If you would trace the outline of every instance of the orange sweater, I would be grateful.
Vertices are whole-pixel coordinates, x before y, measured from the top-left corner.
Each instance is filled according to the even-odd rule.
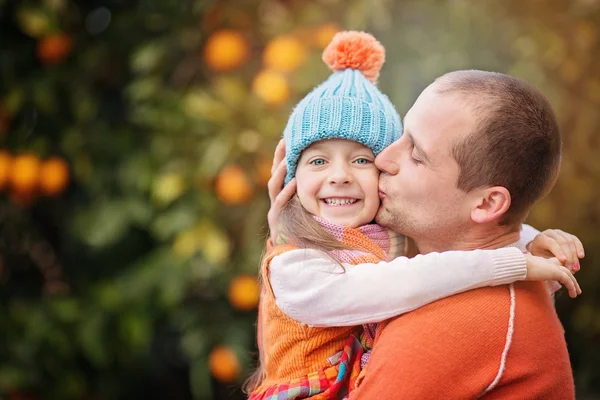
[[[477,289],[440,300],[392,320],[376,339],[374,349],[369,362],[365,380],[350,398],[359,400],[382,399],[474,399],[480,397],[488,399],[574,399],[574,383],[562,327],[546,289],[541,282],[520,282],[512,285]]]

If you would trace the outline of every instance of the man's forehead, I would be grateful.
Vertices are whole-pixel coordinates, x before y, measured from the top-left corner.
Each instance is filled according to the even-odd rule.
[[[473,113],[458,93],[449,93],[439,94],[430,85],[419,97],[413,106],[407,113],[405,117],[405,131],[410,133],[413,139],[419,142],[424,151],[433,151],[440,145],[444,143],[451,143],[470,132],[475,122]]]

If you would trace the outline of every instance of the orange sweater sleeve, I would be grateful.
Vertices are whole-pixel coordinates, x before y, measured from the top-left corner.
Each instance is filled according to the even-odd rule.
[[[566,346],[554,333],[554,346],[546,347],[535,338],[546,329],[541,325],[550,323],[550,330],[556,333],[556,325],[551,323],[551,312],[541,312],[539,331],[521,326],[527,319],[526,313],[540,311],[533,308],[525,310],[523,304],[520,310],[513,314],[512,335],[508,335],[511,310],[511,295],[508,285],[475,290],[450,297],[431,304],[392,320],[381,332],[377,338],[366,372],[366,376],[360,387],[353,393],[352,399],[385,399],[389,398],[414,399],[432,398],[455,399],[478,398],[490,387],[486,397],[492,397],[498,390],[502,390],[504,399],[521,398],[570,398],[573,390]],[[534,358],[526,363],[528,370],[518,371],[520,361],[530,358],[531,353]],[[559,350],[561,368],[552,367],[558,354],[552,350]],[[518,391],[512,383],[520,381],[524,383]],[[507,340],[509,350],[517,342],[516,351],[507,351]],[[552,379],[559,380],[559,384],[552,383]],[[517,293],[516,306],[521,296]],[[539,296],[548,296],[540,290]],[[548,375],[548,369],[552,369],[554,373]],[[559,397],[554,390],[561,390]]]

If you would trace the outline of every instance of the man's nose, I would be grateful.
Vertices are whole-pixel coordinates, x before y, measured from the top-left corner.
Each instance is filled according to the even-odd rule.
[[[394,150],[397,148],[397,144],[392,144],[381,152],[375,159],[375,164],[378,169],[382,172],[387,173],[391,175],[395,175],[399,173],[399,165],[397,161],[398,157],[397,151]]]
[[[340,184],[351,183],[353,180],[353,176],[348,165],[345,163],[340,162],[336,163],[332,166],[330,177],[330,183],[336,184]]]

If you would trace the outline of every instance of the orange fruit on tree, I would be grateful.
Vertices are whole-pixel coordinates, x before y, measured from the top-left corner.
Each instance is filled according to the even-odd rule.
[[[55,64],[65,59],[72,50],[73,44],[71,37],[63,33],[57,33],[59,34],[50,35],[43,38],[38,42],[37,49],[37,55],[40,60],[41,61],[46,64]]]
[[[230,302],[234,308],[243,311],[249,311],[254,309],[258,306],[260,295],[260,286],[255,276],[245,275],[239,275],[234,278],[229,285],[228,296]]]
[[[211,352],[209,356],[209,369],[212,375],[219,381],[225,383],[233,382],[239,375],[241,369],[239,360],[235,353],[230,348],[220,345],[222,346],[216,346]]]
[[[11,169],[13,161],[12,156],[8,152],[4,151],[0,151],[0,190],[5,188],[10,179]]]
[[[306,59],[306,49],[303,43],[297,38],[293,36],[281,36],[276,38],[275,38],[268,43],[263,54],[263,63],[269,68],[280,71],[288,72],[293,71],[302,65]]]
[[[277,106],[286,102],[290,96],[290,89],[286,79],[281,73],[271,70],[266,70],[259,73],[254,79],[252,88],[257,97],[258,97],[266,103],[273,106]]]
[[[60,158],[56,157],[53,157],[42,163],[40,171],[40,188],[43,193],[50,196],[54,196],[63,192],[68,185],[69,181],[69,168],[66,162]]]
[[[212,70],[221,72],[232,70],[242,65],[247,59],[250,53],[249,44],[239,31],[231,30],[221,30],[212,34],[207,41],[204,48],[204,58],[206,63]]]
[[[314,33],[313,42],[315,46],[322,49],[326,48],[331,41],[335,35],[337,33],[341,30],[336,24],[332,23],[328,23],[317,28]]]
[[[242,204],[248,201],[253,195],[253,188],[250,180],[242,168],[238,165],[231,165],[222,169],[217,177],[215,184],[215,190],[217,195],[222,202],[226,204],[235,205]]]
[[[35,155],[30,153],[26,153],[16,156],[13,162],[10,175],[10,179],[12,186],[16,192],[23,193],[33,192],[36,188],[39,182],[39,177],[41,165],[41,160]]]

